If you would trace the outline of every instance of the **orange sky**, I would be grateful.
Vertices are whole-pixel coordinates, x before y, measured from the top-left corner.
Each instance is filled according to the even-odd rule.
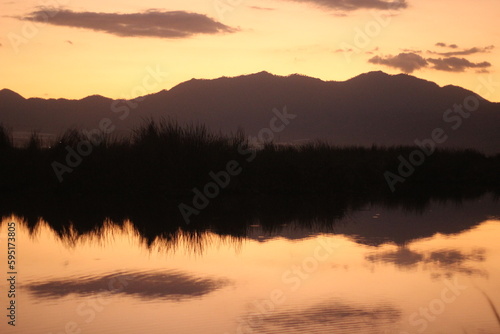
[[[385,0],[368,0],[362,8],[357,0],[198,0],[192,1],[168,0],[119,1],[73,0],[23,0],[0,2],[0,88],[9,88],[26,97],[82,98],[94,93],[113,98],[126,98],[167,89],[192,78],[216,78],[222,76],[234,76],[262,71],[283,75],[298,73],[323,79],[342,81],[367,71],[382,70],[390,74],[405,72],[443,85],[452,84],[472,90],[492,101],[500,102],[500,77],[498,69],[500,31],[497,16],[500,11],[500,1],[484,0],[461,2],[454,0],[401,0],[395,5],[388,5]],[[166,73],[145,88],[144,81],[152,69]]]

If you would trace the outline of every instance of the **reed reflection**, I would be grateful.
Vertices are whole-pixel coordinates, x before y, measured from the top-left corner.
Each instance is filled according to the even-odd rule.
[[[330,233],[347,235],[358,243],[375,246],[390,243],[405,245],[415,240],[432,236],[437,233],[452,235],[468,230],[489,218],[500,216],[500,207],[496,196],[489,194],[476,197],[450,200],[428,198],[422,203],[421,199],[390,201],[384,200],[374,201],[340,198],[278,198],[229,200],[225,203],[227,210],[208,212],[207,217],[189,225],[175,220],[174,216],[165,203],[149,203],[147,207],[105,205],[98,201],[79,203],[68,202],[65,208],[40,202],[38,206],[25,206],[18,210],[5,211],[6,207],[0,208],[6,218],[13,213],[22,218],[31,233],[35,233],[41,222],[45,221],[55,233],[70,246],[82,238],[96,242],[100,242],[116,233],[125,233],[136,236],[146,248],[159,247],[166,249],[174,249],[178,243],[182,243],[195,252],[201,252],[207,243],[215,242],[214,234],[225,241],[237,244],[246,238],[264,241],[278,236],[293,240],[306,238],[319,233]]]

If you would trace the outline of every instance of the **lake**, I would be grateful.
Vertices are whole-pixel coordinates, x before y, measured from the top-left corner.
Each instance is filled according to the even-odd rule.
[[[6,276],[6,243],[9,223],[15,222],[17,259],[16,327],[8,326],[4,315],[0,327],[10,333],[174,333],[178,334],[289,333],[500,333],[500,322],[495,314],[500,308],[500,207],[492,195],[487,195],[461,202],[434,200],[419,210],[408,210],[400,207],[368,203],[328,223],[312,221],[308,224],[293,220],[269,228],[257,219],[245,225],[245,233],[222,233],[208,228],[197,230],[180,228],[174,232],[147,239],[132,220],[105,221],[100,228],[81,233],[71,227],[57,228],[42,219],[33,227],[18,216],[3,216],[0,232],[2,278]],[[2,279],[0,302],[4,313],[8,302],[4,288],[6,280]]]

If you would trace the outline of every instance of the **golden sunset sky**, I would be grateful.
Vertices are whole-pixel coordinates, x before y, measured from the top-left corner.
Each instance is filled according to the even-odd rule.
[[[392,74],[404,72],[443,85],[453,84],[471,90],[492,101],[500,102],[500,20],[500,0],[459,1],[455,0],[400,0],[392,3],[388,0],[164,0],[133,1],[127,0],[29,0],[13,1],[3,0],[0,4],[0,87],[14,90],[25,97],[62,98],[74,99],[96,94],[112,98],[128,98],[168,89],[191,78],[214,78],[266,71],[278,75],[301,74],[327,80],[343,81],[365,72],[379,70]],[[142,83],[152,70],[168,73],[155,82]]]

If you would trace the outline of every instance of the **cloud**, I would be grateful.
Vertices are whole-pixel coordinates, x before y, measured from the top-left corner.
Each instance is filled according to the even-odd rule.
[[[351,52],[353,52],[353,49],[351,48],[347,49],[337,49],[333,52],[336,53]]]
[[[373,54],[380,49],[378,48],[380,47],[376,47],[371,50],[365,52],[365,54]]]
[[[265,7],[255,6],[249,6],[249,8],[257,10],[272,11],[273,11],[276,9],[274,8]]]
[[[73,42],[70,40],[66,40],[65,42],[71,45],[73,45]]]
[[[307,3],[311,3],[325,7],[339,10],[350,11],[361,9],[367,9],[390,10],[398,10],[407,8],[408,4],[407,4],[406,0],[396,0],[392,1],[388,0],[294,0],[292,1]]]
[[[399,49],[405,53],[410,53],[421,54],[422,52],[421,50],[417,50],[404,48],[405,49]]]
[[[490,73],[489,71],[483,68],[484,69],[480,69],[476,71],[476,73],[481,74],[486,73]]]
[[[435,44],[435,46],[442,47],[446,47],[454,49],[458,48],[459,47],[455,44],[451,44],[447,45],[448,44],[441,42],[439,42]]]
[[[484,48],[476,47],[465,49],[460,51],[444,52],[439,52],[429,51],[430,53],[449,57],[450,56],[465,55],[469,55],[477,53],[487,53],[491,52],[492,49],[494,49],[494,45],[489,45],[491,46],[483,47]]]
[[[126,295],[143,299],[160,299],[179,300],[201,296],[224,287],[229,283],[227,280],[197,277],[183,273],[168,271],[160,272],[129,272],[113,273],[98,277],[90,277],[86,276],[60,280],[52,280],[27,284],[28,290],[37,297],[42,298],[61,298],[71,294],[84,295],[91,295],[99,293],[109,293]]]
[[[424,58],[417,54],[413,53],[401,53],[396,56],[388,56],[384,58],[379,56],[372,57],[369,61],[370,63],[377,64],[385,65],[391,67],[397,68],[401,70],[406,73],[410,73],[421,68],[428,66],[427,62]]]
[[[432,64],[433,64],[432,68],[443,71],[454,72],[462,72],[469,68],[482,68],[482,69],[492,66],[489,62],[474,63],[464,58],[448,57],[449,58],[444,58],[434,59],[430,58],[426,60]]]
[[[32,20],[38,22],[43,22],[53,25],[88,29],[107,33],[123,37],[145,37],[168,38],[186,38],[196,34],[209,34],[232,33],[238,31],[238,29],[227,26],[210,18],[205,15],[182,11],[172,11],[164,12],[153,10],[140,13],[121,14],[117,13],[81,12],[76,12],[69,10],[61,10],[53,8],[44,8],[32,12],[20,18],[24,20]]]
[[[429,68],[442,71],[453,72],[462,72],[470,68],[486,69],[486,68],[491,67],[491,63],[487,62],[474,63],[464,58],[451,57],[441,58],[425,58],[415,53],[401,53],[395,56],[390,55],[385,57],[377,56],[373,57],[368,60],[369,63],[383,65],[399,69],[406,73],[411,73],[416,70],[423,68]]]

